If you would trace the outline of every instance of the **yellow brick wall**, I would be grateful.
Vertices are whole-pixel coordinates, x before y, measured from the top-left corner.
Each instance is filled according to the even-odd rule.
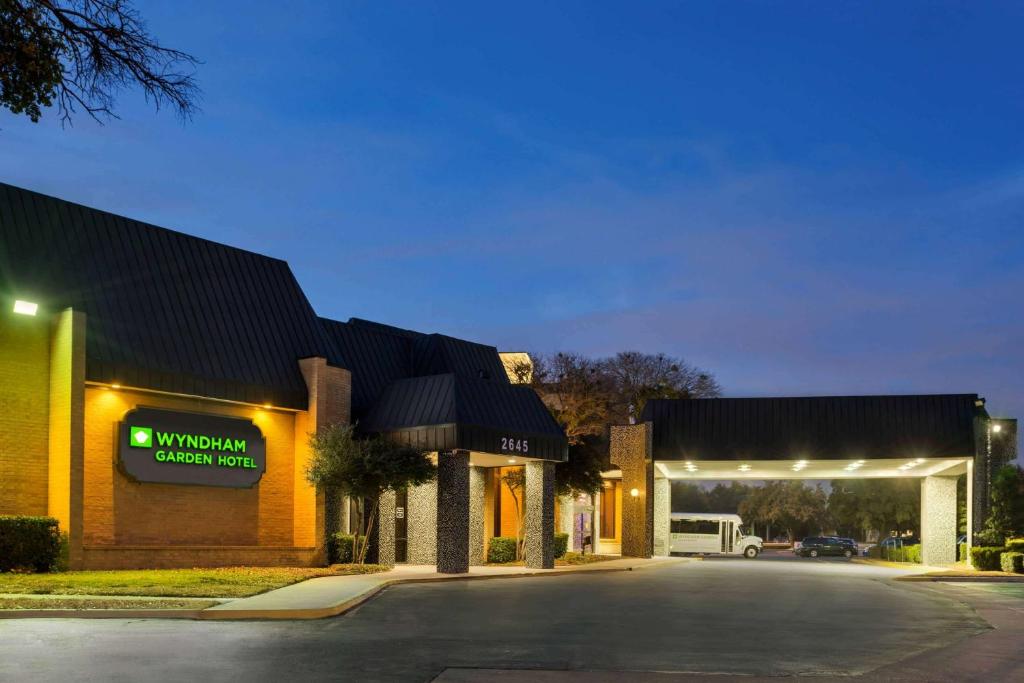
[[[42,316],[34,317],[16,315],[6,308],[0,312],[0,514],[47,515],[48,509],[48,441],[50,322]]]
[[[295,462],[295,413],[262,409],[202,400],[88,386],[85,401],[85,476],[83,513],[85,546],[185,545],[206,546],[295,546],[293,535],[293,481]],[[117,426],[124,414],[138,405],[196,412],[208,412],[252,419],[265,435],[267,448],[267,470],[259,484],[251,489],[239,489],[132,482],[117,469],[115,447]]]

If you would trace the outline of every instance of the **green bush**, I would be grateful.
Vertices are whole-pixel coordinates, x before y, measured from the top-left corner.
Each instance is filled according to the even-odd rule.
[[[1005,548],[1001,547],[981,546],[983,547],[971,547],[971,554],[972,564],[975,569],[985,571],[996,571],[1000,570],[1000,555],[1005,552]]]
[[[898,547],[883,548],[879,545],[872,546],[868,550],[868,557],[870,558],[896,562],[921,563],[921,546],[917,544]]]
[[[966,553],[967,543],[959,543],[957,547],[957,561],[962,562],[966,561]]]
[[[337,532],[328,540],[327,549],[328,560],[329,564],[348,564],[353,562],[353,558],[354,536],[347,533]]]
[[[0,571],[25,570],[40,572],[47,572],[55,570],[60,559],[61,539],[57,519],[49,517],[17,516],[0,515]]]
[[[1011,539],[1007,539],[1005,545],[1007,551],[1016,552],[1020,552],[1024,553],[1024,538],[1015,538]]]
[[[517,538],[513,537],[493,537],[490,541],[488,548],[487,559],[487,563],[506,563],[516,561]]]
[[[1024,573],[1024,553],[1012,551],[1010,552],[1003,552],[1000,556],[1000,567],[1003,572],[1014,573]]]
[[[567,551],[568,547],[569,534],[565,533],[555,533],[554,538],[554,558],[560,558],[564,557]]]

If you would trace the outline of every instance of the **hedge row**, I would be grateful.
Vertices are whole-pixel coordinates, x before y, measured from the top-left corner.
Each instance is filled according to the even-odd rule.
[[[50,517],[16,516],[0,515],[0,571],[25,570],[39,572],[48,572],[57,569],[61,551],[61,538],[57,520]]]
[[[506,563],[515,561],[517,540],[515,537],[493,537],[489,543],[486,561],[490,563]],[[569,535],[565,533],[555,533],[554,538],[554,558],[563,558],[567,551]]]
[[[1008,552],[1003,552],[1000,556],[1000,567],[1003,572],[1014,573],[1024,573],[1024,553],[1013,551]]]
[[[918,544],[899,547],[885,548],[878,545],[873,546],[868,549],[868,555],[870,558],[896,562],[921,563],[921,546]]]
[[[1001,569],[1000,556],[1006,549],[1002,547],[981,546],[979,547],[971,547],[971,558],[973,567],[978,570],[987,571],[998,571]]]
[[[1006,550],[1012,552],[1024,552],[1024,538],[1016,538],[1014,539],[1007,539],[1005,543]]]

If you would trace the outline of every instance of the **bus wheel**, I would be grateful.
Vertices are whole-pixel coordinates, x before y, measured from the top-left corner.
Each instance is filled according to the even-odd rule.
[[[754,546],[748,546],[744,551],[744,557],[748,559],[755,559],[758,555],[758,549]]]
[[[812,549],[809,553],[810,557],[815,558],[817,557],[819,553],[816,549]]]
[[[853,557],[852,556],[852,551],[848,549],[844,551],[844,557],[849,558]]]

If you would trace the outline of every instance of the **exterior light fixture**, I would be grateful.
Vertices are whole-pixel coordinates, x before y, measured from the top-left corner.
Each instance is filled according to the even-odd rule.
[[[639,496],[639,492],[638,488],[632,488],[630,491],[630,496],[634,498],[638,497]]]
[[[865,460],[860,460],[849,463],[844,469],[851,472],[861,467],[865,464]]]
[[[16,300],[14,303],[13,312],[17,314],[32,316],[36,316],[38,309],[38,304],[36,303],[20,300]]]
[[[267,409],[271,409],[272,408],[272,404],[270,403],[265,403],[264,405],[263,403],[263,408]]]
[[[742,472],[747,472],[751,470],[751,466],[748,464],[744,464],[739,465],[738,470]]]
[[[112,389],[117,390],[121,388],[121,385],[118,383],[114,383],[110,385],[111,390]]]
[[[995,433],[1000,433],[1002,430],[1002,425],[1000,424],[994,424],[992,427],[992,432]]]
[[[511,464],[516,462],[516,459],[514,458],[509,458],[508,461]]]
[[[792,466],[792,470],[798,472],[805,468],[809,462],[806,460],[799,460]]]

